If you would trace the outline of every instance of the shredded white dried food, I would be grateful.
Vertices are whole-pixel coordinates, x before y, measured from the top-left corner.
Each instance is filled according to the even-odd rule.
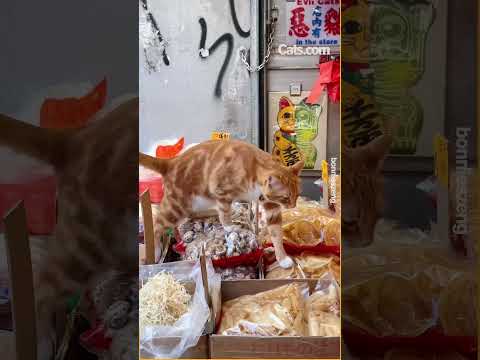
[[[171,326],[183,315],[188,311],[191,299],[191,295],[187,292],[186,288],[169,273],[162,272],[149,279],[140,290],[139,295],[139,317],[141,329],[147,326]]]

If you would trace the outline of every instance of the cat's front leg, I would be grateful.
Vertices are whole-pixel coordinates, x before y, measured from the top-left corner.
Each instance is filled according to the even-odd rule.
[[[266,201],[262,197],[260,201],[260,207],[261,221],[265,223],[272,243],[274,247],[276,259],[282,268],[291,268],[294,264],[293,260],[288,256],[284,248],[283,243],[282,214],[280,205],[274,202]]]
[[[231,205],[231,201],[218,201],[217,204],[217,210],[219,217],[220,222],[222,225],[226,233],[230,233],[234,230],[233,221],[232,223]]]
[[[272,243],[274,247],[275,253],[276,258],[280,266],[285,269],[290,268],[294,265],[293,261],[287,254],[284,248],[283,243],[283,231],[281,225],[268,225],[268,229]]]

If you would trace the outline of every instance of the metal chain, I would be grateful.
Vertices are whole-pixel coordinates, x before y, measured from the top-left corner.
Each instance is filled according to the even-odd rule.
[[[242,50],[240,54],[241,60],[244,64],[250,73],[251,72],[257,72],[263,69],[266,65],[270,59],[273,46],[274,37],[276,26],[277,19],[278,18],[274,17],[271,22],[271,29],[267,45],[267,49],[266,54],[261,64],[257,66],[253,66],[248,63],[247,56],[247,52],[246,50]]]

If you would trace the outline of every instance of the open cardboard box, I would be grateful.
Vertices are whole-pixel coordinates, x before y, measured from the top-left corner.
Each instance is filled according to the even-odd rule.
[[[285,359],[289,358],[318,359],[340,359],[340,338],[312,337],[308,336],[298,337],[270,337],[236,336],[210,335],[210,352],[211,358],[241,358],[245,359],[250,358],[270,358]],[[251,295],[276,288],[294,282],[308,282],[311,289],[315,288],[316,282],[322,280],[242,280],[238,281],[232,281],[222,282],[222,300],[227,301],[245,295]]]
[[[214,332],[215,328],[216,313],[214,311],[212,298],[213,294],[210,293],[209,288],[206,263],[206,259],[204,255],[200,258],[200,262],[202,274],[203,286],[205,290],[205,297],[210,309],[211,316],[203,331],[203,336],[201,336],[196,346],[188,349],[180,358],[201,359],[205,359],[209,358],[209,349],[208,336]],[[177,343],[180,339],[177,337],[163,337],[154,340],[153,344],[157,346],[168,346]],[[196,287],[195,283],[191,281],[180,281],[185,287],[189,294],[194,294]],[[143,277],[142,273],[148,272],[149,264],[144,266],[140,266],[140,278]],[[152,359],[151,355],[146,353],[141,352],[139,356],[143,359]],[[183,261],[178,263],[182,263],[188,266],[193,266],[196,261]],[[161,272],[161,265],[154,265],[160,267],[158,268]],[[140,286],[142,286],[142,281],[140,281]],[[217,302],[221,303],[220,298]]]

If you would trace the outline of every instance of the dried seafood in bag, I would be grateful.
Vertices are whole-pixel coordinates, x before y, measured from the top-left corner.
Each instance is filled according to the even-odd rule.
[[[315,201],[309,201],[299,197],[296,208],[290,209],[282,210],[282,217],[283,241],[302,246],[312,246],[320,244],[331,245],[339,245],[340,241],[340,219],[335,213],[321,207],[319,203]],[[262,243],[270,243],[271,239],[265,229],[261,229],[260,236]]]
[[[300,268],[296,263],[290,268],[283,268],[277,263],[279,262],[275,262],[268,266],[266,270],[266,274],[265,278],[270,280],[273,279],[300,279],[304,278]]]
[[[304,325],[304,302],[303,293],[308,285],[299,283],[292,283],[278,288],[253,295],[247,295],[225,302],[222,309],[223,315],[218,333],[224,335],[244,335],[267,336],[303,336],[305,332]]]
[[[332,274],[337,282],[340,282],[340,257],[333,255],[319,255],[308,253],[307,252],[293,257],[296,265],[288,269],[284,269],[279,266],[278,261],[267,267],[266,272],[266,279],[301,279],[305,278],[310,279],[321,279],[325,274],[330,273]]]
[[[235,280],[254,279],[258,279],[258,270],[256,266],[237,266],[235,267],[222,269],[220,268],[216,269],[216,272],[220,274],[222,281]]]
[[[232,232],[227,233],[216,216],[199,219],[187,219],[178,227],[179,233],[186,246],[185,253],[181,255],[183,260],[197,260],[201,253],[203,247],[205,247],[205,255],[215,260],[227,257],[237,256],[251,253],[259,248],[257,238],[253,230],[253,226],[250,220],[250,211],[246,205],[241,203],[234,203],[232,206],[232,220],[235,225]]]
[[[300,255],[295,257],[295,259],[305,275],[306,278],[313,279],[318,279],[322,278],[325,274],[330,273],[332,274],[337,282],[340,282],[340,257],[333,255],[329,255],[325,256],[307,253],[303,253]]]
[[[309,296],[306,302],[305,312],[308,329],[308,335],[313,336],[336,337],[340,336],[341,329],[340,308],[339,291],[337,286],[334,281],[331,281],[329,285],[323,289],[318,289],[320,282],[316,290],[313,294]]]

